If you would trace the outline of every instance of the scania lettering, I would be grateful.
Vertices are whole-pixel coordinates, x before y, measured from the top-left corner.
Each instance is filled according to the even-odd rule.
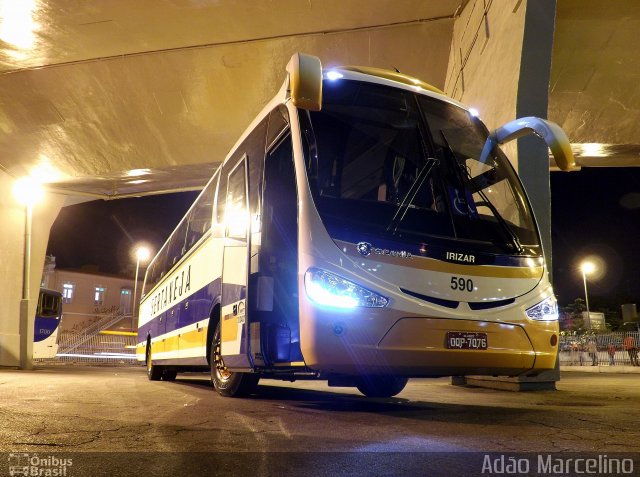
[[[182,371],[209,370],[215,390],[228,397],[251,393],[260,379],[325,379],[329,384],[354,385],[367,396],[394,396],[404,388],[408,378],[465,375],[533,376],[556,366],[558,328],[556,303],[545,265],[539,233],[525,191],[500,145],[531,132],[546,142],[560,168],[568,170],[575,166],[566,136],[557,125],[538,118],[520,118],[490,133],[476,114],[427,83],[396,72],[364,67],[341,67],[323,70],[318,58],[296,53],[288,64],[285,83],[244,132],[148,268],[140,308],[137,357],[146,363],[150,380],[172,380]]]

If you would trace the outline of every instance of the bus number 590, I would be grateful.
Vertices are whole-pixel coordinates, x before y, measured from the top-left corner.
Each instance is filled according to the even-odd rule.
[[[465,279],[461,277],[457,277],[453,276],[451,279],[451,290],[457,290],[471,292],[474,290],[474,285],[472,279]]]

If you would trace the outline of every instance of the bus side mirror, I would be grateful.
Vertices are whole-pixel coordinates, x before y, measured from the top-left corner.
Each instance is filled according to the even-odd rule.
[[[563,130],[555,123],[535,117],[524,117],[510,122],[497,129],[490,134],[486,141],[481,155],[480,162],[485,162],[491,151],[496,144],[503,144],[515,139],[531,134],[534,134],[544,140],[554,156],[555,161],[559,168],[564,171],[569,171],[578,169],[567,137]]]
[[[293,105],[299,108],[312,111],[320,111],[322,103],[322,66],[319,58],[317,57],[300,53],[295,53],[291,58],[286,68],[289,75],[289,90]]]

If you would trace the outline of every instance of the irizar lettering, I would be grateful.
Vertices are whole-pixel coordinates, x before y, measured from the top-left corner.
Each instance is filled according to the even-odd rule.
[[[189,292],[191,288],[190,283],[191,265],[189,265],[180,272],[176,274],[174,278],[168,281],[162,289],[156,291],[151,300],[151,312],[153,316],[165,308],[172,305],[176,302],[181,300],[183,296]]]
[[[448,260],[452,260],[462,262],[471,263],[475,263],[475,257],[474,255],[455,252],[446,252],[446,259]]]

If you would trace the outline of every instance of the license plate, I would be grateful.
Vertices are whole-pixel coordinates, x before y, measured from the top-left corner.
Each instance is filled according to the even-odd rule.
[[[488,346],[487,334],[483,332],[457,332],[449,331],[446,336],[446,349],[486,350]]]

